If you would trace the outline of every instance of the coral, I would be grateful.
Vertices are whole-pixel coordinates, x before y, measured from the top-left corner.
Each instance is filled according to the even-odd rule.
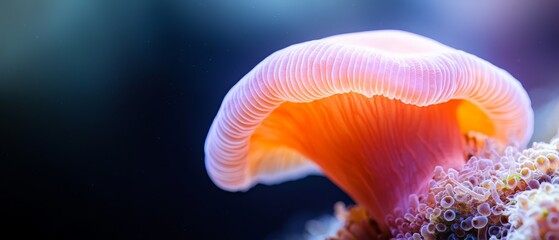
[[[523,192],[514,197],[514,201],[509,207],[509,222],[512,226],[509,239],[530,239],[539,237],[543,239],[559,239],[559,184],[557,184],[559,178],[555,177],[555,184],[546,182],[542,182],[539,188]]]
[[[451,168],[446,171],[441,167],[436,167],[427,193],[422,195],[412,195],[409,199],[411,208],[405,209],[395,209],[393,214],[386,216],[385,220],[390,228],[390,238],[395,239],[559,239],[559,137],[548,143],[534,143],[531,148],[520,150],[513,146],[508,146],[502,151],[498,150],[498,146],[488,139],[483,148],[468,160],[464,166],[457,170]],[[338,239],[362,239],[387,238],[386,233],[381,235],[372,219],[366,219],[367,213],[357,206],[349,209],[347,214],[359,216],[344,217],[345,225],[338,233]],[[362,232],[373,233],[368,237],[359,237]],[[345,235],[350,235],[354,238],[341,238]]]
[[[385,239],[389,236],[382,234],[380,229],[378,225],[371,217],[367,210],[361,206],[354,206],[346,209],[342,202],[336,204],[335,209],[336,213],[336,217],[340,220],[344,222],[344,227],[337,231],[337,236],[335,237],[327,238],[327,240],[346,240]]]

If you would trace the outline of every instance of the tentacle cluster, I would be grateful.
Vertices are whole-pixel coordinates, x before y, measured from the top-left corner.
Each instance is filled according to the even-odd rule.
[[[446,172],[439,166],[434,171],[434,176],[430,183],[428,195],[410,197],[417,200],[416,206],[405,210],[397,209],[393,215],[387,217],[393,238],[399,239],[527,239],[524,237],[534,235],[542,237],[559,233],[559,227],[555,228],[555,213],[558,207],[552,208],[548,206],[559,204],[559,192],[554,189],[559,189],[559,139],[554,139],[550,144],[542,143],[535,143],[532,148],[521,151],[512,146],[507,147],[504,152],[498,152],[493,144],[488,142],[483,150],[471,159],[459,170],[450,169]],[[548,222],[543,215],[551,216]]]
[[[559,137],[548,143],[534,143],[531,149],[519,150],[511,145],[503,151],[498,151],[494,144],[487,142],[482,150],[474,156],[459,170],[451,169],[444,171],[442,167],[436,167],[433,178],[429,184],[428,194],[410,196],[411,207],[407,209],[397,209],[385,219],[390,227],[390,235],[392,239],[559,239]],[[346,222],[337,239],[342,239],[342,233],[349,236],[356,221],[342,217]],[[374,220],[361,220],[361,228],[366,226],[375,227]],[[389,238],[378,233],[374,238]],[[356,211],[354,207],[347,211]],[[362,229],[357,232],[365,232]]]

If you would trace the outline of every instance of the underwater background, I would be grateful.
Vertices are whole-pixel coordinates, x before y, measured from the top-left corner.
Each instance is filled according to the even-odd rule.
[[[274,186],[259,185],[245,193],[232,193],[220,189],[212,183],[205,170],[203,146],[209,127],[227,91],[244,75],[263,59],[275,51],[296,43],[343,33],[382,29],[399,29],[423,35],[480,57],[508,71],[523,84],[531,98],[536,120],[533,141],[547,141],[554,135],[559,124],[559,19],[557,2],[539,3],[496,1],[485,3],[481,1],[272,1],[84,1],[64,0],[42,1],[0,1],[0,107],[1,217],[8,223],[1,226],[0,237],[9,235],[72,238],[194,239],[282,239],[304,231],[305,222],[331,213],[335,201],[351,202],[350,198],[327,179],[315,176]]]

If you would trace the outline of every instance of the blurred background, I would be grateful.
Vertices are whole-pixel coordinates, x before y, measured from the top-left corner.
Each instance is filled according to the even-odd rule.
[[[529,93],[536,113],[535,140],[548,140],[555,134],[559,121],[559,2],[512,1],[417,1],[287,0],[119,1],[53,0],[49,1],[5,0],[0,2],[0,195],[1,236],[40,236],[44,238],[103,239],[122,238],[145,239],[286,239],[303,232],[306,221],[332,212],[334,202],[352,203],[348,197],[325,178],[316,176],[275,186],[257,186],[246,193],[232,193],[216,188],[205,172],[203,146],[208,129],[227,91],[245,74],[269,54],[292,44],[337,34],[378,29],[399,29],[421,34],[483,58],[504,69],[520,80]]]

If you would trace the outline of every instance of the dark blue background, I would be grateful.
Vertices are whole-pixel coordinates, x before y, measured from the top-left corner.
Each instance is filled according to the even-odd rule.
[[[497,3],[429,1],[297,1],[89,1],[54,0],[50,1],[1,1],[0,9],[0,161],[1,239],[12,233],[21,237],[33,235],[68,238],[197,239],[255,239],[278,238],[292,232],[302,232],[305,221],[331,212],[334,203],[339,200],[350,203],[350,199],[325,178],[312,177],[275,186],[258,186],[245,193],[231,193],[219,189],[209,180],[204,167],[203,143],[208,129],[228,89],[261,60],[273,52],[292,44],[342,33],[380,29],[402,29],[431,37],[451,46],[476,54],[509,71],[523,83],[534,101],[534,107],[542,106],[557,95],[559,71],[559,21],[557,4],[536,5]]]

